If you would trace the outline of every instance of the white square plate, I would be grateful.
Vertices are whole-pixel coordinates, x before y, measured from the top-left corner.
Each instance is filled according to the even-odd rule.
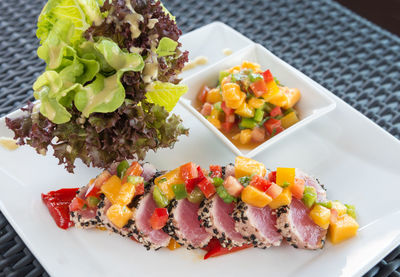
[[[242,156],[253,157],[272,145],[279,140],[288,135],[293,135],[295,131],[323,115],[331,111],[335,108],[336,104],[329,95],[332,94],[325,89],[316,86],[303,74],[283,61],[259,44],[251,44],[245,48],[223,59],[206,69],[183,80],[188,86],[189,90],[179,101],[204,124],[233,151],[234,154]],[[198,93],[204,85],[211,87],[215,87],[218,83],[219,72],[241,64],[244,60],[260,64],[262,70],[270,69],[273,75],[285,86],[298,88],[301,93],[301,99],[295,107],[299,114],[300,121],[292,126],[253,149],[240,149],[236,146],[221,132],[202,115],[195,107]]]
[[[328,243],[323,250],[315,251],[300,250],[285,246],[265,250],[249,249],[230,255],[203,261],[201,255],[202,251],[189,251],[182,249],[172,252],[168,250],[148,251],[140,245],[119,236],[96,230],[81,230],[73,228],[66,231],[57,228],[40,198],[40,193],[65,187],[77,187],[86,184],[99,170],[87,168],[79,162],[75,174],[68,174],[51,154],[40,156],[30,147],[21,147],[13,152],[0,148],[0,209],[51,276],[188,276],[245,276],[250,273],[256,276],[358,276],[364,273],[400,243],[400,142],[375,124],[335,96],[331,95],[336,104],[336,109],[277,142],[265,152],[258,154],[255,158],[271,168],[279,166],[301,168],[305,171],[316,176],[327,186],[329,199],[339,199],[357,206],[360,229],[357,237],[335,246]],[[184,119],[184,124],[190,128],[190,136],[181,138],[173,150],[168,149],[148,154],[146,159],[160,169],[171,169],[190,160],[203,166],[211,164],[226,164],[233,161],[235,156],[222,142],[210,133],[207,127],[179,104],[174,111]],[[182,37],[206,37],[214,31],[215,24],[211,24]],[[0,136],[11,136],[11,132],[5,127],[4,119],[0,119]],[[228,28],[221,28],[225,36],[236,37]],[[227,47],[222,41],[215,41],[216,47]],[[324,90],[321,86],[309,80],[317,89]],[[282,71],[279,78],[285,78]],[[230,42],[235,46],[235,39]]]

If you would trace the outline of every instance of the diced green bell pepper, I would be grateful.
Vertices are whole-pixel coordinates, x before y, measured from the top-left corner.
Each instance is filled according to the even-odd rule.
[[[256,127],[257,126],[257,122],[251,118],[242,118],[241,122],[239,124],[239,128],[242,129],[252,129]]]
[[[332,202],[330,201],[326,201],[328,202],[317,202],[316,204],[320,205],[326,208],[331,209],[332,207]]]
[[[167,198],[162,192],[159,188],[160,187],[155,186],[153,192],[153,199],[156,203],[156,204],[159,208],[163,208],[167,206],[169,203],[168,199]]]
[[[315,202],[317,198],[317,194],[315,188],[310,186],[305,186],[302,200],[305,205],[309,208],[311,208]]]
[[[86,200],[89,207],[92,208],[96,207],[100,201],[100,199],[94,196],[88,196]]]
[[[187,196],[188,201],[192,203],[198,204],[204,199],[204,195],[201,190],[197,187],[195,187],[191,193]]]
[[[183,199],[187,197],[187,193],[186,189],[185,184],[176,184],[172,186],[172,189],[175,195],[175,198],[178,200]]]
[[[255,114],[253,119],[258,123],[260,123],[262,120],[264,116],[264,113],[263,109],[260,108],[255,110]]]
[[[117,174],[119,178],[123,178],[124,175],[126,171],[129,167],[129,164],[127,160],[123,160],[125,161],[121,161],[117,167]]]
[[[135,185],[139,184],[144,183],[144,178],[139,176],[128,176],[127,178],[127,182],[131,183]]]
[[[214,177],[213,179],[213,183],[215,187],[217,187],[223,185],[224,180],[223,179],[218,177]]]

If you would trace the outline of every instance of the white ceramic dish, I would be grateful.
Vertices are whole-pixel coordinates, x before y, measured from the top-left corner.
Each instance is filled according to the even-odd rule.
[[[282,138],[289,135],[293,135],[295,131],[334,109],[336,105],[329,95],[330,93],[325,89],[316,86],[303,74],[283,61],[259,44],[251,44],[245,48],[225,58],[204,70],[183,80],[189,87],[188,92],[179,101],[204,124],[233,151],[234,154],[249,157],[253,157],[269,147]],[[195,107],[196,100],[198,93],[204,85],[211,87],[215,87],[218,83],[219,72],[241,64],[244,60],[260,64],[262,69],[270,69],[273,74],[284,84],[289,87],[295,87],[299,89],[302,95],[300,100],[296,107],[299,113],[300,121],[292,126],[253,149],[240,149],[236,146],[221,132],[202,115]]]
[[[328,242],[322,251],[299,250],[288,246],[273,248],[267,250],[249,249],[230,255],[204,261],[200,258],[203,251],[189,251],[182,249],[172,252],[168,250],[148,251],[140,245],[119,236],[96,230],[85,231],[74,228],[66,231],[57,228],[40,198],[40,193],[65,187],[80,187],[98,173],[98,169],[90,169],[78,162],[75,174],[68,174],[49,153],[45,156],[38,155],[31,147],[22,147],[13,152],[0,148],[0,209],[33,253],[51,276],[188,276],[245,276],[251,274],[261,276],[361,276],[400,243],[400,169],[400,142],[335,96],[331,95],[336,104],[335,110],[299,129],[293,135],[284,137],[267,150],[254,157],[271,168],[279,166],[298,167],[316,176],[327,186],[329,199],[339,199],[357,206],[360,228],[358,236],[335,247]],[[201,122],[179,104],[174,111],[182,116],[186,126],[190,128],[190,136],[181,138],[173,150],[168,149],[148,154],[146,160],[153,163],[160,169],[171,169],[190,160],[204,166],[211,164],[225,164],[233,161],[236,156],[218,139]],[[184,36],[204,37],[216,27],[212,24]],[[0,119],[0,136],[10,136],[11,132],[4,126],[4,119]],[[218,47],[226,47],[222,41],[214,41],[215,51],[222,51]],[[312,85],[323,90],[319,85],[307,78]],[[200,50],[190,49],[195,57]],[[228,27],[222,32],[231,32]],[[230,33],[233,39],[237,33]]]

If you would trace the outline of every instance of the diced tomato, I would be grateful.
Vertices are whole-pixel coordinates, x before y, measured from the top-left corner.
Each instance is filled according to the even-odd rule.
[[[233,114],[229,115],[226,115],[225,120],[225,122],[232,123],[236,122],[235,121],[235,115]]]
[[[168,212],[167,208],[156,208],[153,213],[150,219],[150,224],[153,230],[159,230],[164,227],[168,219]]]
[[[130,176],[141,176],[143,169],[138,162],[133,162],[129,168],[127,169],[125,174],[122,180],[122,184],[126,183],[127,181],[127,177]]]
[[[256,97],[260,97],[264,94],[268,92],[268,90],[264,80],[262,79],[259,80],[251,84],[250,87]]]
[[[198,172],[196,166],[192,161],[181,166],[180,167],[180,174],[182,179],[184,180],[196,178],[198,177]]]
[[[261,142],[265,141],[265,130],[264,128],[256,127],[251,131],[251,140],[255,142]]]
[[[97,197],[100,192],[100,188],[95,186],[95,182],[93,182],[88,189],[85,195],[85,198],[92,196]]]
[[[228,176],[224,181],[223,185],[227,192],[231,195],[235,197],[239,197],[241,193],[244,188],[242,184],[234,177],[232,176]]]
[[[78,197],[75,197],[72,201],[69,206],[69,210],[72,211],[78,211],[82,209],[86,203],[85,200],[82,199]]]
[[[197,185],[203,193],[204,194],[206,198],[210,198],[211,196],[215,194],[216,191],[214,186],[210,180],[207,178],[205,178],[201,180]]]
[[[136,195],[140,195],[144,194],[144,183],[140,183],[140,184],[135,185],[135,197]]]
[[[271,183],[271,186],[266,190],[266,194],[268,194],[273,199],[274,199],[279,196],[282,192],[283,191],[282,187],[274,183]]]
[[[206,100],[207,95],[210,89],[208,86],[203,86],[198,95],[198,100],[202,103],[204,103]]]
[[[210,165],[210,168],[211,176],[209,176],[213,178],[216,177],[222,178],[222,167],[218,165]]]
[[[304,180],[299,178],[295,178],[294,184],[290,187],[293,197],[294,197],[298,199],[302,199],[304,191],[305,186],[305,182]]]
[[[227,107],[225,102],[224,100],[221,104],[221,107],[226,116],[226,117],[230,115],[234,115],[234,110],[231,108]]]
[[[234,247],[230,249],[222,247],[218,239],[214,238],[212,238],[206,247],[202,249],[208,252],[204,255],[204,260],[213,257],[215,257],[236,252],[245,249],[253,247],[253,245],[251,244],[246,244],[242,246],[238,247]]]
[[[230,132],[234,124],[234,122],[223,122],[221,125],[223,131],[228,132],[226,133]]]
[[[202,179],[205,178],[204,172],[203,171],[201,167],[199,165],[197,168],[198,173],[198,177]]]
[[[268,180],[264,179],[262,176],[258,175],[254,175],[252,179],[251,180],[249,185],[253,186],[254,187],[263,192],[266,192],[269,187],[270,187],[272,183]]]
[[[274,79],[274,78],[270,70],[269,69],[262,73],[265,82],[267,83],[273,81]]]
[[[268,174],[268,178],[270,182],[276,183],[276,171],[273,171]]]
[[[203,116],[210,116],[212,112],[213,108],[213,105],[209,103],[206,102],[206,104],[205,102],[200,112]]]
[[[273,117],[280,115],[282,115],[282,112],[280,107],[278,106],[277,106],[273,108],[270,113],[270,116]]]
[[[282,129],[281,125],[281,121],[277,119],[271,118],[265,122],[264,125],[264,126],[270,135],[275,135],[281,131],[280,129]]]

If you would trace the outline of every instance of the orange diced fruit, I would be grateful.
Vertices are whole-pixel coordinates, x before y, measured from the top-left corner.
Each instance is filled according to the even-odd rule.
[[[212,88],[208,93],[206,97],[206,102],[212,103],[213,104],[222,101],[222,96],[219,88]]]
[[[171,239],[167,247],[170,250],[175,250],[181,247],[181,245],[175,240],[171,238]]]
[[[179,167],[163,175],[156,178],[154,182],[169,200],[172,200],[175,196],[175,195],[172,189],[172,186],[176,184],[181,184],[185,183],[180,174],[180,169]]]
[[[288,109],[293,107],[300,99],[301,95],[299,90],[296,88],[287,88],[283,90],[282,90],[286,98],[286,103],[282,106],[284,109]]]
[[[275,81],[271,81],[271,82],[266,83],[267,89],[268,92],[262,95],[262,96],[265,100],[266,101],[280,107],[284,107],[286,105],[287,99],[287,98],[283,91],[276,85]]]
[[[135,184],[129,183],[129,182],[122,185],[120,191],[116,200],[116,203],[119,204],[124,205],[128,205],[131,201],[134,196],[136,191],[136,187]]]
[[[265,104],[265,100],[260,98],[252,97],[248,102],[249,106],[255,109],[261,108]]]
[[[290,204],[292,200],[292,194],[289,188],[285,188],[279,196],[272,200],[272,201],[269,205],[271,209],[276,209],[282,206],[289,205],[291,205]]]
[[[324,229],[328,229],[330,222],[331,210],[323,206],[319,205],[314,205],[313,209],[311,210],[309,216],[310,214],[311,219],[319,226]]]
[[[239,139],[241,144],[246,144],[250,142],[251,138],[251,134],[252,130],[250,129],[243,129],[245,130],[241,130],[240,134],[240,138]]]
[[[222,128],[221,127],[221,123],[219,119],[211,116],[206,119],[218,129]]]
[[[250,118],[254,117],[255,112],[254,108],[250,106],[244,101],[241,106],[236,109],[235,112],[237,114],[243,117]]]
[[[342,216],[342,215],[346,214],[347,210],[347,207],[345,205],[338,201],[332,201],[332,209],[336,210],[338,214],[338,216]]]
[[[231,68],[227,71],[230,73],[232,73],[239,72],[241,68],[239,67],[241,66],[235,66]]]
[[[359,225],[354,218],[346,214],[343,215],[338,217],[336,221],[331,223],[329,230],[329,236],[331,240],[331,242],[335,244],[343,241],[349,238],[356,236]]]
[[[133,213],[128,207],[120,204],[114,204],[107,210],[106,215],[111,222],[116,226],[119,228],[123,228],[127,223],[130,218],[132,217]]]
[[[118,176],[114,175],[113,175],[101,186],[101,190],[105,195],[111,202],[113,204],[117,203],[117,199],[121,188],[121,180]]]
[[[254,187],[249,185],[243,189],[241,196],[242,201],[250,205],[257,207],[262,208],[269,204],[272,200],[270,196]]]
[[[251,176],[252,174],[256,174],[262,176],[263,178],[266,174],[266,169],[264,165],[264,164],[249,158],[240,156],[235,157],[235,177],[238,178],[245,176]]]
[[[289,183],[289,186],[291,186],[294,184],[295,176],[295,168],[277,168],[276,175],[276,184],[282,187],[285,187],[285,184]]]
[[[241,66],[242,69],[250,69],[254,71],[255,72],[259,70],[260,69],[260,65],[259,64],[247,61],[243,61],[242,65]]]

